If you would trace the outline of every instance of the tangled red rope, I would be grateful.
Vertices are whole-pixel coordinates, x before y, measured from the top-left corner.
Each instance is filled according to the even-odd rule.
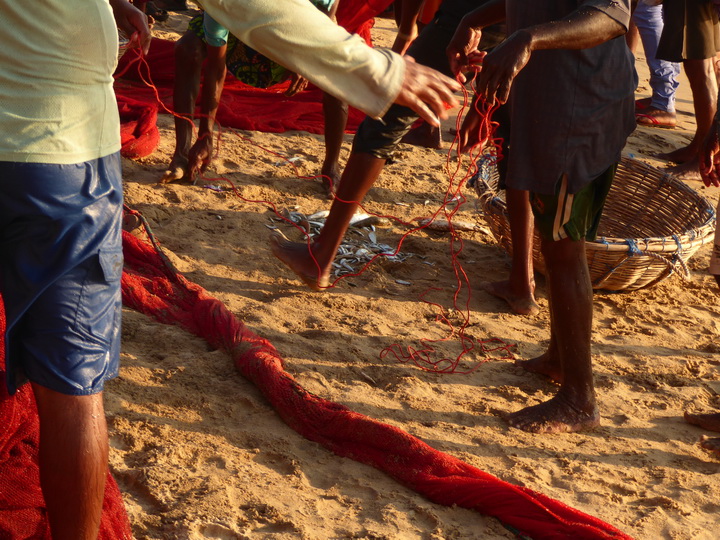
[[[177,272],[153,245],[145,243],[127,233],[123,234],[126,268],[122,282],[124,304],[165,323],[178,325],[229,353],[241,374],[256,385],[286,423],[301,435],[324,446],[338,455],[374,466],[436,503],[473,509],[495,517],[520,532],[536,539],[578,538],[587,539],[631,539],[628,535],[600,520],[527,488],[512,485],[433,448],[408,433],[355,412],[342,405],[325,400],[306,391],[283,367],[283,360],[271,343],[253,333],[218,300]]]

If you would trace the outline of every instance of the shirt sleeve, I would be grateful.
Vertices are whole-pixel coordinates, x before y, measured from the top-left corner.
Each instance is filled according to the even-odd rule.
[[[215,47],[220,47],[227,44],[229,34],[228,30],[212,18],[208,12],[204,12],[203,17],[203,27],[205,39],[208,45]]]
[[[401,90],[404,77],[405,64],[400,56],[386,49],[372,49],[358,35],[351,35],[333,22],[306,0],[203,0],[203,5],[208,13],[241,41],[249,45],[276,62],[300,74],[325,91],[375,118],[381,117],[393,102]]]
[[[579,6],[593,8],[603,12],[623,26],[626,30],[629,28],[631,16],[631,0],[586,0]]]

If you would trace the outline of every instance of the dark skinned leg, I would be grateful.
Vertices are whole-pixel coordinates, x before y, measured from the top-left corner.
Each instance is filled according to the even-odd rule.
[[[175,75],[173,101],[174,112],[178,115],[174,118],[175,126],[176,146],[171,162],[159,182],[166,183],[186,178],[188,156],[192,143],[194,128],[193,119],[195,107],[200,89],[201,70],[206,51],[204,42],[189,30],[178,41],[175,46]]]
[[[693,102],[697,127],[695,135],[689,145],[671,152],[659,155],[659,157],[680,164],[669,169],[683,179],[700,179],[698,154],[712,125],[716,110],[718,90],[713,64],[713,58],[704,60],[686,60],[683,65],[690,84],[693,96]]]
[[[533,217],[527,191],[507,188],[506,192],[510,230],[513,249],[511,269],[509,279],[497,282],[486,282],[480,285],[485,290],[491,294],[505,300],[514,312],[523,315],[531,315],[537,313],[539,308],[534,296],[535,286],[533,263],[532,259],[533,237]]]
[[[585,251],[585,242],[565,239],[558,241],[543,240],[542,249],[547,268],[550,293],[551,339],[554,343],[562,369],[563,381],[558,393],[550,400],[541,404],[523,409],[507,416],[510,425],[526,431],[537,433],[550,433],[571,432],[594,428],[599,424],[600,418],[595,398],[590,351],[592,319],[592,288]]]
[[[339,159],[348,116],[348,108],[347,104],[324,92],[323,97],[323,109],[325,126],[324,130],[325,146],[325,156],[321,171],[323,185],[329,198],[333,197],[341,177],[339,166]]]
[[[41,486],[46,503],[53,540],[93,540],[97,538],[101,517],[108,460],[108,437],[101,393],[87,396],[71,396],[58,393],[33,383],[40,421],[40,442],[39,453]]]
[[[387,160],[374,157],[370,154],[352,152],[340,182],[327,219],[319,235],[309,248],[307,244],[289,242],[276,235],[271,237],[271,247],[274,255],[284,263],[304,281],[311,289],[318,290],[329,286],[331,266],[340,243],[359,204],[377,179]]]
[[[720,458],[720,438],[711,438],[706,436],[702,436],[700,440],[700,446],[705,449],[713,453],[716,457]]]

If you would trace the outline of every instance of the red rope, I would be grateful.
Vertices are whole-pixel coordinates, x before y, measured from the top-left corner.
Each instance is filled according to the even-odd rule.
[[[123,303],[164,323],[178,325],[229,353],[241,374],[255,384],[286,423],[301,435],[324,446],[335,453],[375,467],[436,503],[473,509],[492,516],[535,539],[581,538],[586,540],[615,538],[630,539],[628,535],[600,520],[527,488],[512,485],[433,448],[398,428],[382,423],[309,393],[283,368],[283,361],[276,349],[266,340],[253,333],[218,300],[174,270],[153,248],[128,233],[123,234],[126,268],[122,279]]]

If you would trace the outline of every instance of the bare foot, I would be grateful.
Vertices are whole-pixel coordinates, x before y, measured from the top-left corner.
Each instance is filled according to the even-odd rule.
[[[686,147],[680,148],[671,152],[665,153],[658,153],[656,157],[678,164],[683,164],[694,159],[697,159],[698,149],[687,145]]]
[[[529,372],[543,375],[548,377],[555,382],[561,384],[564,378],[562,368],[556,357],[547,352],[542,355],[533,359],[523,360],[517,360],[515,364]]]
[[[417,146],[429,148],[440,149],[442,148],[442,139],[440,129],[424,122],[416,128],[412,129],[402,138],[401,142]]]
[[[710,431],[720,432],[720,413],[714,413],[696,414],[685,412],[684,415],[685,420],[689,423]]]
[[[271,249],[274,255],[287,266],[312,290],[319,291],[329,287],[329,269],[321,273],[315,261],[311,256],[310,249],[307,244],[291,242],[278,233],[271,235]]]
[[[716,457],[720,457],[720,438],[712,438],[702,435],[700,441],[700,446],[705,449],[711,451]]]
[[[484,282],[480,284],[480,288],[493,295],[506,301],[514,312],[523,315],[533,315],[539,312],[540,307],[537,303],[532,292],[528,292],[524,294],[517,294],[512,288],[509,280],[495,282]]]
[[[187,156],[176,153],[173,157],[167,169],[163,174],[163,175],[158,183],[164,184],[185,179],[187,171],[188,160]]]
[[[691,181],[693,180],[700,181],[701,177],[699,169],[699,162],[697,157],[696,157],[686,162],[675,166],[666,167],[666,171],[672,174],[681,180],[686,181]]]
[[[511,426],[528,432],[541,434],[546,433],[557,433],[574,432],[592,429],[600,425],[600,416],[597,407],[594,403],[581,407],[577,406],[559,394],[548,401],[510,414],[506,418]]]

